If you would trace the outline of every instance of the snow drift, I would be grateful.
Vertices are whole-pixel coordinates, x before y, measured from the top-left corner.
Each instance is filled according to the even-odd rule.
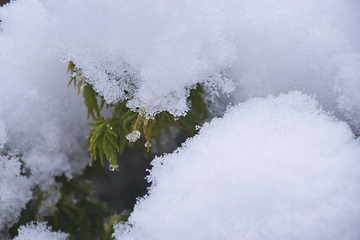
[[[358,239],[360,235],[359,225],[360,221],[359,208],[360,184],[360,142],[353,135],[348,125],[336,119],[322,110],[314,99],[298,92],[293,92],[288,94],[264,99],[252,99],[233,108],[221,119],[216,119],[203,127],[198,135],[186,142],[182,148],[174,153],[154,159],[150,179],[153,183],[148,196],[137,203],[127,225],[118,224],[114,236],[118,239],[288,239]]]

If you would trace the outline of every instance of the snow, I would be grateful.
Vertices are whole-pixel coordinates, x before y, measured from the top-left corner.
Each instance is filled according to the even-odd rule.
[[[44,177],[43,181],[47,182],[49,176],[58,175],[65,171],[69,175],[73,172],[81,172],[85,161],[81,162],[81,157],[77,156],[84,153],[81,148],[82,144],[78,138],[84,139],[87,132],[85,125],[86,110],[81,97],[76,95],[76,91],[66,87],[70,77],[66,73],[67,65],[59,60],[61,49],[56,47],[50,36],[55,34],[48,14],[37,1],[15,1],[0,10],[2,35],[1,33],[0,58],[1,85],[0,94],[0,117],[6,126],[8,139],[5,145],[12,150],[20,150],[25,163],[35,175]],[[78,160],[69,160],[71,154]],[[44,161],[40,160],[47,158],[53,159]]]
[[[150,179],[153,183],[147,197],[138,201],[128,223],[115,226],[115,239],[280,239],[359,239],[360,231],[358,227],[360,222],[359,208],[360,184],[360,142],[355,138],[348,125],[322,110],[315,99],[296,91],[274,97],[252,99],[230,109],[223,118],[213,120],[202,128],[199,134],[188,141],[176,152],[154,159]]]
[[[237,103],[253,97],[265,97],[270,94],[275,95],[293,90],[299,90],[305,93],[315,95],[326,110],[335,112],[336,116],[349,122],[356,129],[358,125],[359,110],[358,89],[349,86],[359,86],[360,45],[358,43],[360,28],[360,3],[354,0],[283,1],[228,1],[216,0],[204,1],[200,0],[162,1],[109,1],[102,2],[82,0],[78,1],[20,0],[7,5],[0,10],[2,38],[10,50],[2,49],[8,64],[27,60],[31,57],[34,61],[47,55],[58,61],[59,57],[66,62],[71,60],[82,69],[82,73],[94,87],[109,103],[128,99],[128,106],[137,111],[145,111],[151,116],[161,111],[167,111],[177,116],[184,115],[188,109],[186,99],[190,89],[201,83],[206,86],[211,95],[217,96],[222,93],[232,93]]]
[[[30,200],[32,195],[30,190],[31,184],[26,177],[21,175],[21,164],[16,156],[10,159],[4,156],[0,156],[0,229],[6,226],[10,226],[16,222],[21,213],[21,209],[25,207],[26,203]]]
[[[30,197],[29,189],[38,184],[45,192],[54,193],[48,203],[50,208],[59,197],[53,178],[64,173],[70,178],[72,174],[80,174],[88,161],[87,151],[81,147],[89,131],[86,125],[87,113],[81,97],[76,95],[76,90],[66,88],[70,76],[66,74],[68,60],[73,61],[87,79],[108,102],[128,100],[128,107],[151,116],[161,111],[167,111],[178,117],[187,113],[189,91],[199,83],[206,87],[209,100],[220,95],[210,110],[220,115],[231,99],[232,105],[241,104],[230,111],[224,119],[218,119],[203,128],[200,135],[192,140],[179,152],[166,156],[166,166],[191,159],[190,163],[178,165],[178,178],[169,178],[169,191],[176,199],[186,199],[187,193],[173,192],[179,187],[197,197],[198,208],[191,205],[193,213],[180,201],[178,210],[164,206],[179,213],[161,214],[169,225],[181,211],[206,222],[199,226],[192,222],[185,222],[187,215],[176,220],[183,222],[172,225],[162,234],[176,233],[182,225],[189,229],[182,234],[202,234],[201,227],[210,232],[207,238],[237,234],[253,240],[262,236],[284,236],[295,238],[301,233],[311,239],[328,239],[323,229],[328,228],[328,233],[343,239],[353,239],[357,237],[341,235],[341,231],[358,236],[352,225],[357,219],[353,198],[357,196],[356,165],[350,162],[359,157],[358,144],[354,139],[347,124],[359,135],[360,128],[360,5],[358,0],[255,0],[251,1],[195,0],[166,1],[160,0],[104,1],[74,0],[17,0],[0,8],[0,152],[21,152],[21,162],[32,172],[30,177],[20,176],[20,158],[0,157],[1,168],[0,183],[0,227],[14,222]],[[139,236],[149,230],[141,222],[158,215],[148,215],[140,222],[135,211],[132,218],[142,230],[132,230],[130,236]],[[314,99],[293,93],[277,98],[255,99],[296,90],[311,95]],[[162,174],[161,167],[156,165],[152,175],[152,179],[163,183]],[[327,111],[345,122],[339,122],[318,110],[314,98]],[[246,186],[240,184],[246,178],[249,188],[240,188],[239,192],[231,191],[230,186]],[[148,200],[139,202],[137,208],[157,197],[155,186]],[[192,181],[199,181],[199,190],[203,195],[191,191]],[[208,134],[214,143],[204,143],[202,139]],[[233,215],[238,211],[248,218],[239,218]],[[154,235],[159,224],[155,221],[148,226],[154,226]],[[249,196],[233,206],[243,194]],[[227,199],[229,204],[220,205],[220,199]],[[272,183],[278,192],[267,190]],[[192,151],[192,156],[180,157],[188,151]],[[202,163],[199,159],[209,159],[209,164]],[[186,167],[189,176],[180,173]],[[234,114],[241,109],[248,114]],[[221,124],[216,134],[211,131]],[[154,205],[153,212],[162,208]],[[222,191],[224,181],[229,183]],[[117,236],[125,234],[119,230]],[[207,196],[215,202],[207,201]]]
[[[45,223],[37,222],[36,223],[32,222],[33,223],[28,224],[25,226],[20,226],[19,231],[19,235],[12,240],[35,240],[33,239],[40,240],[50,240],[48,239],[55,240],[67,240],[69,235],[69,234],[58,232],[53,232],[51,231],[51,227],[47,227]]]
[[[30,190],[37,184],[44,192],[53,193],[48,200],[49,208],[58,201],[59,197],[54,180],[54,176],[59,176],[65,173],[69,178],[73,174],[79,174],[88,163],[87,151],[81,147],[89,130],[86,126],[86,110],[81,97],[76,95],[76,90],[66,87],[70,77],[66,73],[67,65],[59,60],[61,53],[60,48],[55,48],[51,39],[53,29],[49,20],[49,16],[37,1],[17,1],[0,8],[1,27],[0,36],[0,80],[1,84],[0,93],[0,153],[17,153],[21,155],[21,160],[31,173],[29,177],[20,176],[20,168],[21,164],[18,157],[14,157],[9,160],[1,155],[0,164],[0,230],[6,225],[10,227],[18,218],[26,203],[30,200],[31,194]]]
[[[5,124],[1,119],[0,122],[0,151],[3,148],[6,141],[6,137],[7,133],[6,132]]]
[[[188,108],[186,101],[190,89],[195,87],[197,83],[203,83],[213,95],[233,92],[239,102],[252,97],[265,97],[269,94],[277,95],[290,90],[300,90],[305,93],[315,94],[327,110],[336,112],[338,117],[352,121],[358,117],[357,112],[353,107],[355,99],[342,100],[342,96],[357,96],[356,91],[348,88],[346,82],[350,81],[357,86],[360,77],[358,71],[351,76],[343,73],[342,69],[356,68],[359,63],[359,54],[360,46],[358,42],[360,27],[358,12],[360,9],[358,1],[353,0],[283,1],[223,1],[219,0],[203,1],[199,0],[193,1],[109,1],[102,2],[90,1],[15,1],[6,8],[30,15],[32,20],[26,24],[31,26],[25,33],[42,35],[47,32],[47,37],[35,41],[51,43],[53,49],[59,50],[59,54],[64,61],[72,60],[83,70],[83,74],[94,87],[109,103],[129,99],[128,106],[135,110],[144,111],[151,115],[165,110],[177,116],[184,115]],[[9,20],[3,17],[4,32],[8,31]],[[35,22],[43,27],[34,31]],[[360,108],[358,102],[354,108]],[[35,21],[42,16],[42,21]]]
[[[351,55],[343,56],[342,61],[346,63],[341,68],[339,74],[336,79],[337,83],[336,88],[340,96],[337,101],[338,102],[338,106],[343,112],[346,118],[350,124],[354,127],[356,132],[360,133],[360,95],[357,93],[360,89],[360,83],[359,79],[360,73],[360,54],[353,54]]]
[[[268,4],[258,4],[262,1],[250,4],[240,2],[238,9],[242,9],[230,29],[236,28],[240,30],[235,33],[237,58],[229,72],[230,78],[236,79],[238,86],[233,95],[240,101],[255,97],[265,97],[269,95],[276,95],[293,90],[298,90],[308,94],[315,95],[317,99],[327,111],[332,111],[341,119],[345,119],[355,127],[360,102],[357,98],[359,90],[360,77],[358,67],[360,63],[359,58],[360,49],[358,43],[360,28],[360,22],[358,17],[359,5],[357,1],[286,1],[268,2]]]

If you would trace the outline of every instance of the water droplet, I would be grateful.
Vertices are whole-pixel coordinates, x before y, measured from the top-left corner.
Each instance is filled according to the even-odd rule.
[[[118,169],[118,165],[115,166],[111,164],[109,166],[109,170],[112,171],[116,171],[114,170]]]
[[[146,142],[145,145],[146,149],[147,148],[151,147],[151,143],[150,142]]]

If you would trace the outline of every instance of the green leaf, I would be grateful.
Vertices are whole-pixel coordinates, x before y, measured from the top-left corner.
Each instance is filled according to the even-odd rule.
[[[88,119],[91,115],[93,119],[99,118],[100,116],[100,108],[98,104],[97,93],[93,90],[92,86],[87,84],[83,88],[83,92],[84,102],[88,110],[88,114],[87,117]]]

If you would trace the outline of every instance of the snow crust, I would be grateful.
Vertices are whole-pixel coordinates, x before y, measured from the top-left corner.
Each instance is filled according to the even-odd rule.
[[[148,196],[138,201],[127,225],[119,224],[115,227],[115,239],[307,239],[359,239],[360,207],[359,199],[360,193],[360,142],[354,136],[347,124],[338,120],[322,110],[315,99],[296,91],[276,98],[252,99],[229,110],[223,118],[213,120],[202,128],[199,134],[185,143],[182,148],[171,154],[153,160],[153,166],[149,180],[153,182]]]
[[[25,226],[20,226],[19,231],[19,235],[12,240],[35,240],[33,239],[40,240],[67,240],[69,236],[70,235],[65,233],[59,232],[53,232],[51,231],[51,227],[47,227],[45,223],[39,222],[35,222],[37,223],[31,222],[33,223],[28,224]]]

